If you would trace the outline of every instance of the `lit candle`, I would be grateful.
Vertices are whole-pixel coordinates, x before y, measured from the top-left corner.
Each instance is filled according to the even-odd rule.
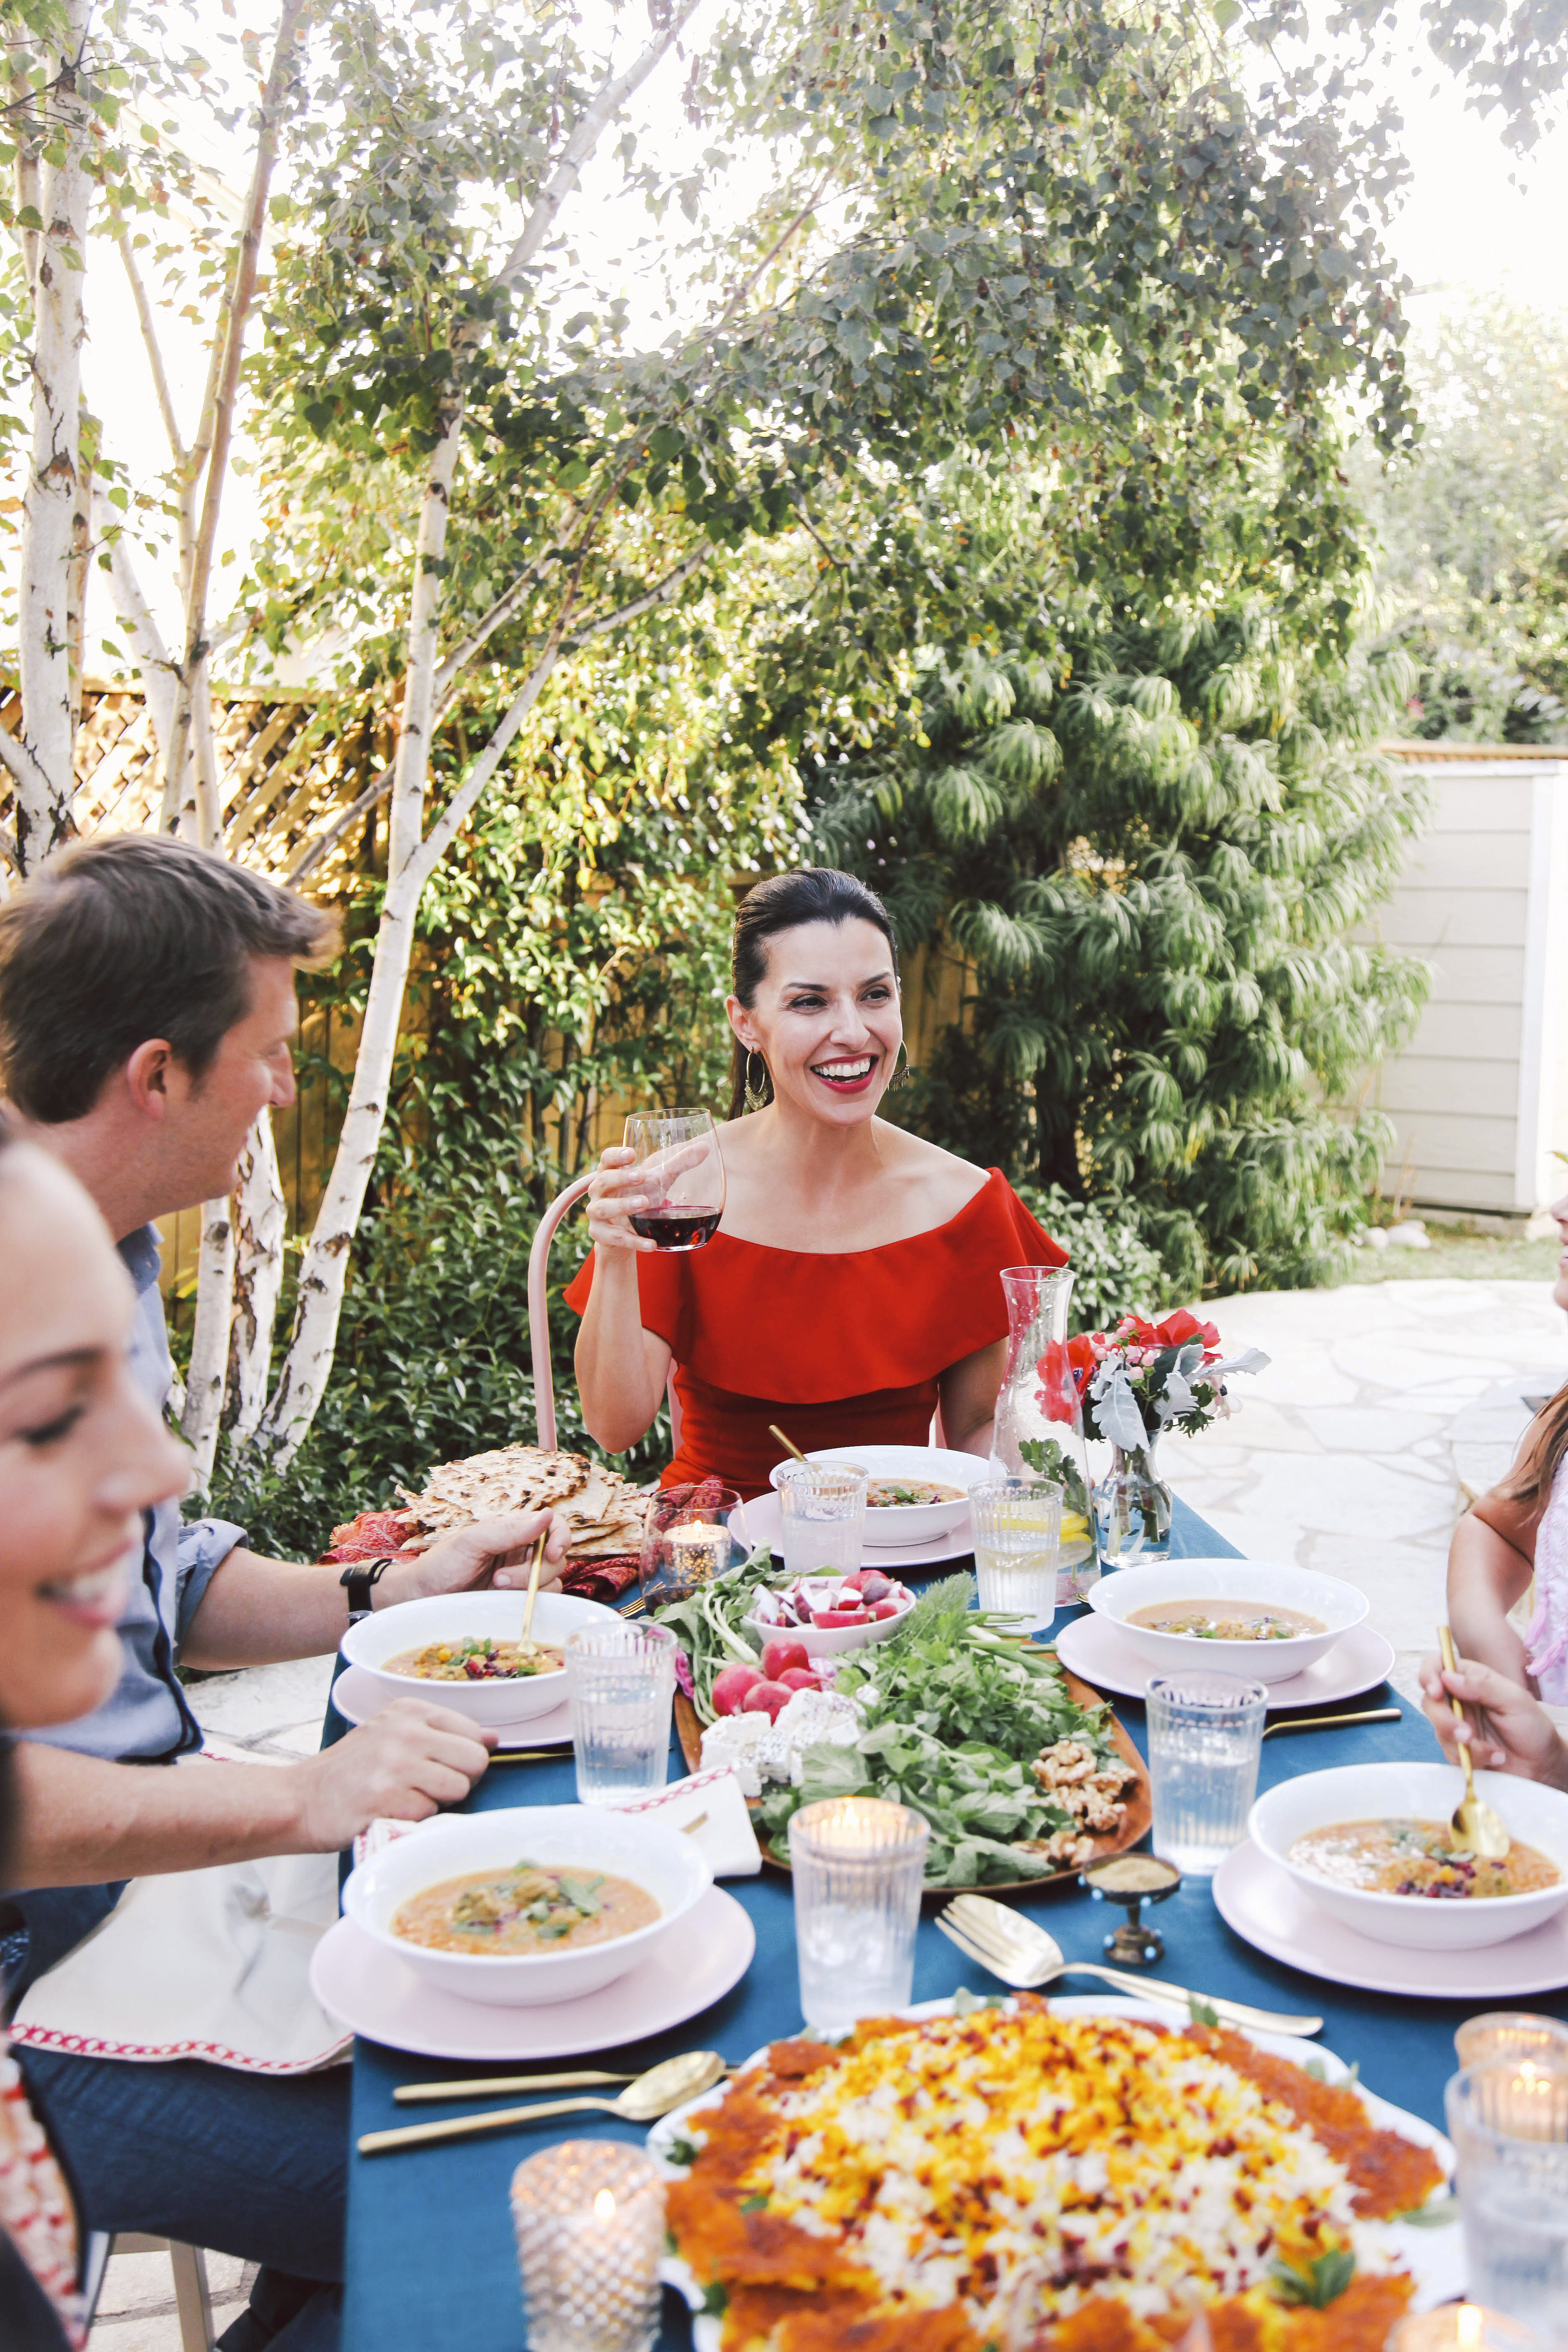
[[[1526,2012],[1484,2012],[1468,2020],[1457,2030],[1453,2040],[1461,2067],[1495,2058],[1531,2059],[1538,2063],[1562,2064],[1568,2062],[1568,2024],[1552,2017]]]
[[[731,1538],[728,1528],[706,1523],[689,1522],[673,1527],[668,1533],[671,1580],[690,1586],[704,1585],[729,1565]]]
[[[562,2142],[519,2164],[511,2181],[511,2201],[526,2312],[528,2352],[651,2352],[661,2317],[658,2265],[664,2240],[664,2189],[659,2170],[642,2151],[624,2145],[586,2141]]]
[[[912,1811],[883,1799],[848,1797],[824,1801],[804,1807],[793,1816],[788,1830],[802,2012],[806,2024],[821,2031],[842,2030],[858,2018],[906,2007],[911,1998],[914,1947],[930,1825]]]
[[[1533,2331],[1521,2322],[1466,2302],[1405,2317],[1388,2337],[1386,2352],[1538,2352],[1539,2341]]]

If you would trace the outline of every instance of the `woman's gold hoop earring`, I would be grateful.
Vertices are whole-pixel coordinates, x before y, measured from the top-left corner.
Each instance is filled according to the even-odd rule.
[[[900,1040],[900,1044],[895,1062],[895,1068],[889,1085],[896,1086],[907,1083],[912,1075],[912,1067],[904,1041]]]
[[[770,1075],[764,1057],[754,1049],[748,1049],[746,1055],[743,1100],[746,1112],[755,1112],[766,1107],[771,1098]],[[752,1065],[754,1058],[763,1064],[763,1077],[760,1083],[754,1082],[752,1074]]]

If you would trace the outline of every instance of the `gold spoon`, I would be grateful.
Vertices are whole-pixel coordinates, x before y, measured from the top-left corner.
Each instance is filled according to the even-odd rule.
[[[1267,1726],[1262,1735],[1265,1739],[1271,1736],[1374,1722],[1402,1720],[1402,1711],[1397,1707],[1390,1707],[1321,1717],[1281,1720]]]
[[[806,1457],[776,1425],[769,1424],[769,1432],[784,1448],[791,1456],[805,1465],[808,1466]]]
[[[552,2101],[364,2134],[356,2142],[360,2155],[370,2156],[432,2142],[455,2139],[571,2113],[597,2110],[633,2123],[649,2122],[712,2087],[725,2074],[725,2061],[715,2052],[695,2052],[664,2061],[636,2079],[614,2100],[588,2097]]]
[[[542,1572],[542,1567],[548,1530],[548,1526],[536,1541],[531,1566],[525,1601],[521,1647],[526,1648],[530,1645],[532,1621]]]
[[[1485,1860],[1502,1861],[1510,1850],[1510,1836],[1498,1813],[1476,1796],[1470,1751],[1462,1735],[1466,1724],[1461,1702],[1449,1693],[1450,1706],[1462,1734],[1456,1745],[1466,1780],[1466,1795],[1456,1809],[1450,1824],[1456,1851],[1471,1851]],[[1458,1662],[1450,1628],[1445,1623],[1437,1629],[1443,1665],[1453,1672]]]
[[[395,2104],[420,2104],[516,2092],[586,2088],[631,2084],[639,2079],[633,2073],[579,2070],[526,2075],[518,2074],[399,2085],[392,2093]],[[726,2066],[726,2073],[738,2070]]]

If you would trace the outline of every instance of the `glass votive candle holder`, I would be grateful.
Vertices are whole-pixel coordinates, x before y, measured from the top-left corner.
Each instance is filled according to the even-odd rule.
[[[1455,2047],[1461,2069],[1494,2058],[1528,2059],[1551,2066],[1568,2064],[1568,2024],[1551,2017],[1531,2012],[1483,2012],[1466,2021],[1455,2031]]]
[[[1446,2305],[1422,2314],[1409,2315],[1397,2323],[1387,2339],[1385,2352],[1541,2352],[1540,2340],[1532,2329],[1504,2315],[1468,2302]]]
[[[1457,2183],[1464,2236],[1468,2292],[1479,2305],[1531,2326],[1552,2347],[1568,2341],[1568,2067],[1542,2065],[1531,2059],[1495,2058],[1467,2067],[1449,2081],[1444,2095],[1447,2126],[1458,2157]]]
[[[660,2326],[661,2296],[658,2268],[664,2242],[665,2188],[657,2166],[641,2150],[620,2143],[577,2140],[557,2144],[520,2163],[512,2177],[510,2195],[525,2312],[527,2352],[650,2352]]]
[[[728,1519],[742,1500],[737,1489],[704,1481],[709,1499],[698,1501],[689,1491],[668,1497],[656,1494],[651,1500],[639,1564],[639,1588],[645,1604],[655,1608],[682,1600],[728,1570],[732,1553]]]
[[[806,2024],[820,2031],[843,2031],[858,2019],[904,2008],[911,1999],[915,1940],[929,1834],[928,1823],[910,1809],[879,1798],[842,1797],[804,1806],[789,1822],[789,1839],[802,2013]]]

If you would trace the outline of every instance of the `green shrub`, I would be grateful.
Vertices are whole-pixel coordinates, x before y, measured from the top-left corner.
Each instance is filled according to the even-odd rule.
[[[1075,1277],[1069,1312],[1069,1331],[1109,1330],[1125,1312],[1152,1314],[1179,1297],[1157,1253],[1142,1237],[1126,1204],[1111,1199],[1088,1202],[1074,1199],[1058,1186],[1043,1188],[1022,1182],[1016,1189],[1035,1217],[1068,1253]]]

